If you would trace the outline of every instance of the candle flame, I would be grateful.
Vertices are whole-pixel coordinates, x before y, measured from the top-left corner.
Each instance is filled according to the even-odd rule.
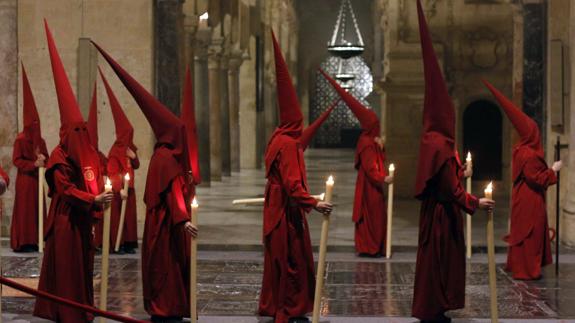
[[[194,198],[191,205],[193,207],[198,207],[199,205],[195,196]]]
[[[393,163],[389,165],[389,171],[392,172],[390,171],[395,171],[395,167]]]
[[[491,181],[487,186],[485,190],[487,192],[492,192],[493,190],[493,185]]]
[[[335,184],[334,183],[334,179],[332,175],[330,175],[326,183],[326,184],[331,185]]]
[[[128,181],[130,180],[130,176],[129,173],[126,173],[124,177],[125,180]]]
[[[107,177],[106,180],[106,186],[111,186],[112,184],[109,177]]]
[[[472,159],[471,153],[469,151],[466,158],[467,161],[471,161]]]
[[[319,194],[321,195],[319,196],[321,201],[324,201],[325,199],[325,193],[321,193],[323,194]]]

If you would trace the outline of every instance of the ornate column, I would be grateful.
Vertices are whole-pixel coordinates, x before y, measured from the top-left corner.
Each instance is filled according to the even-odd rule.
[[[179,115],[180,103],[180,84],[182,69],[180,65],[182,52],[180,46],[181,36],[183,31],[182,17],[183,19],[182,8],[183,0],[155,0],[154,4],[155,14],[154,24],[155,38],[155,80],[156,94],[157,98],[176,114]]]
[[[229,61],[228,78],[229,102],[229,120],[230,146],[231,172],[240,172],[240,136],[239,113],[239,69],[242,63],[242,50],[236,49],[231,52]]]
[[[571,63],[566,78],[571,80],[569,91],[569,102],[567,115],[571,115],[570,121],[569,136],[568,162],[566,166],[570,169],[570,175],[567,179],[568,181],[567,192],[565,195],[565,205],[563,209],[563,213],[561,229],[561,240],[565,243],[571,245],[575,245],[575,221],[575,176],[572,174],[575,169],[575,118],[573,117],[575,113],[575,56],[575,5],[572,1],[570,4],[569,35],[570,44],[566,44],[569,49],[569,59]]]
[[[223,38],[212,36],[211,42],[208,48],[208,69],[209,103],[209,128],[210,150],[210,169],[212,181],[221,181],[222,173],[222,151],[221,147],[222,143],[221,136],[222,132],[221,127],[221,112],[220,107],[221,103],[220,96],[220,66]]]
[[[220,61],[220,100],[221,122],[221,148],[222,176],[231,176],[230,134],[229,122],[230,118],[229,99],[228,76],[229,51],[225,48]]]
[[[18,36],[17,32],[18,18],[18,4],[16,0],[0,0],[0,41],[3,45],[0,51],[0,59],[3,63],[0,66],[0,142],[0,165],[9,175],[12,180],[9,191],[1,197],[3,204],[0,204],[5,217],[1,229],[4,236],[9,232],[10,224],[9,219],[12,213],[13,198],[15,184],[16,168],[12,166],[12,162],[11,158],[12,154],[13,143],[18,132],[18,75],[19,71],[18,54]],[[28,73],[30,73],[30,67],[28,67]]]
[[[211,181],[211,167],[210,162],[211,158],[210,131],[210,113],[208,65],[208,50],[210,35],[210,30],[200,28],[196,34],[194,45],[194,98],[197,128],[200,169],[202,180],[202,186],[209,186]]]

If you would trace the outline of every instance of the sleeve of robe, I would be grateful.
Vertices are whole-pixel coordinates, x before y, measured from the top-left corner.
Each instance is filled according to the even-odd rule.
[[[23,154],[21,144],[17,141],[13,149],[13,164],[20,170],[26,172],[30,172],[36,170],[35,161],[30,160],[26,159],[24,155]]]
[[[375,185],[382,185],[385,181],[386,175],[385,170],[380,170],[378,164],[377,153],[374,148],[371,146],[362,150],[360,157],[361,167],[364,171],[367,176],[368,180]]]
[[[168,206],[170,212],[171,222],[173,226],[190,221],[190,215],[189,215],[184,197],[184,194],[182,186],[182,182],[177,178],[171,181],[171,189],[167,192],[166,199]]]
[[[318,201],[313,198],[306,190],[302,182],[302,175],[300,171],[300,166],[298,163],[298,152],[296,144],[288,144],[282,149],[280,158],[279,159],[279,168],[283,186],[287,191],[289,196],[299,204],[304,207],[314,207],[317,205]]]
[[[62,196],[65,201],[71,205],[86,212],[92,211],[97,208],[95,202],[95,197],[94,195],[79,189],[70,181],[72,170],[66,166],[60,165],[54,170],[53,174],[54,186],[57,193]]]
[[[479,198],[467,193],[458,177],[458,172],[455,160],[452,159],[447,161],[440,171],[439,176],[438,190],[441,195],[456,204],[468,214],[473,214],[479,205]]]
[[[527,185],[534,189],[538,191],[546,190],[550,185],[556,184],[557,178],[554,171],[546,166],[544,163],[537,158],[530,158],[525,164],[523,171],[524,178]]]
[[[8,176],[2,168],[0,166],[0,177],[4,180],[5,184],[0,186],[0,195],[2,195],[6,190],[9,185],[9,178]]]

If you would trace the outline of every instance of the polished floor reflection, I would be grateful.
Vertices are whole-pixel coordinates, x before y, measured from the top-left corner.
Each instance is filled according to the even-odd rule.
[[[414,254],[399,254],[392,260],[356,258],[349,253],[329,253],[326,275],[326,283],[322,298],[322,314],[328,320],[336,322],[338,317],[395,317],[397,322],[415,322],[409,318],[410,314],[414,272]],[[204,251],[200,253],[198,306],[201,317],[214,317],[209,322],[219,322],[214,318],[238,317],[268,323],[268,318],[257,318],[256,311],[262,272],[262,261],[260,252],[220,251]],[[556,278],[552,267],[546,268],[544,278],[533,282],[514,281],[502,268],[503,255],[499,255],[497,276],[499,313],[501,318],[526,319],[567,319],[575,317],[575,263],[573,255],[568,255],[561,267],[560,279]],[[108,310],[139,318],[147,318],[143,308],[139,256],[113,256],[110,263],[109,297]],[[452,312],[452,316],[462,322],[472,319],[489,317],[489,291],[487,281],[487,268],[484,255],[479,255],[468,264],[467,283],[467,304],[465,309]],[[39,270],[40,258],[32,255],[25,257],[6,253],[2,260],[4,275],[32,287],[36,287]],[[2,308],[6,321],[28,322],[34,303],[34,299],[8,288],[3,289]],[[96,263],[95,288],[97,305],[100,276],[98,259]],[[42,322],[33,318],[32,322]]]

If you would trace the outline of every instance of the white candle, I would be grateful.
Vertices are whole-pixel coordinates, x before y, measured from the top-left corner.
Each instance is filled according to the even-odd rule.
[[[393,163],[389,165],[389,176],[393,177],[395,172],[395,167]]]
[[[466,214],[466,255],[469,260],[472,255],[472,218],[470,214]],[[466,158],[466,171],[469,175],[466,179],[466,187],[467,193],[471,194],[472,186],[472,165],[473,165],[472,161],[472,157],[469,151]]]
[[[107,176],[106,180],[105,187],[104,185],[105,192],[111,192],[112,190],[112,184],[109,178]]]
[[[493,187],[493,185],[491,181],[487,186],[484,191],[485,197],[485,198],[492,199]]]
[[[466,169],[468,172],[472,170],[472,157],[470,152],[468,152],[466,159]]]
[[[332,197],[332,193],[334,185],[334,179],[332,175],[331,174],[326,182],[326,189],[324,198],[327,203],[331,202]]]
[[[190,319],[193,323],[197,322],[197,301],[196,303],[197,295],[197,242],[195,238],[191,238],[191,250],[190,283]],[[194,226],[197,226],[197,218],[199,205],[195,196],[191,205],[191,221]]]
[[[125,221],[125,215],[127,207],[127,202],[122,199],[121,204],[121,210],[116,239],[114,250],[118,253],[120,246],[123,234],[123,229]],[[128,194],[129,190],[129,186],[130,176],[128,172],[124,177],[124,181],[123,190],[126,195]]]
[[[394,186],[393,181],[388,185],[388,190],[387,213],[387,217],[386,240],[386,258],[389,259],[391,258],[392,238],[393,213],[393,204]],[[389,176],[394,177],[395,171],[395,167],[393,163],[389,165]]]

